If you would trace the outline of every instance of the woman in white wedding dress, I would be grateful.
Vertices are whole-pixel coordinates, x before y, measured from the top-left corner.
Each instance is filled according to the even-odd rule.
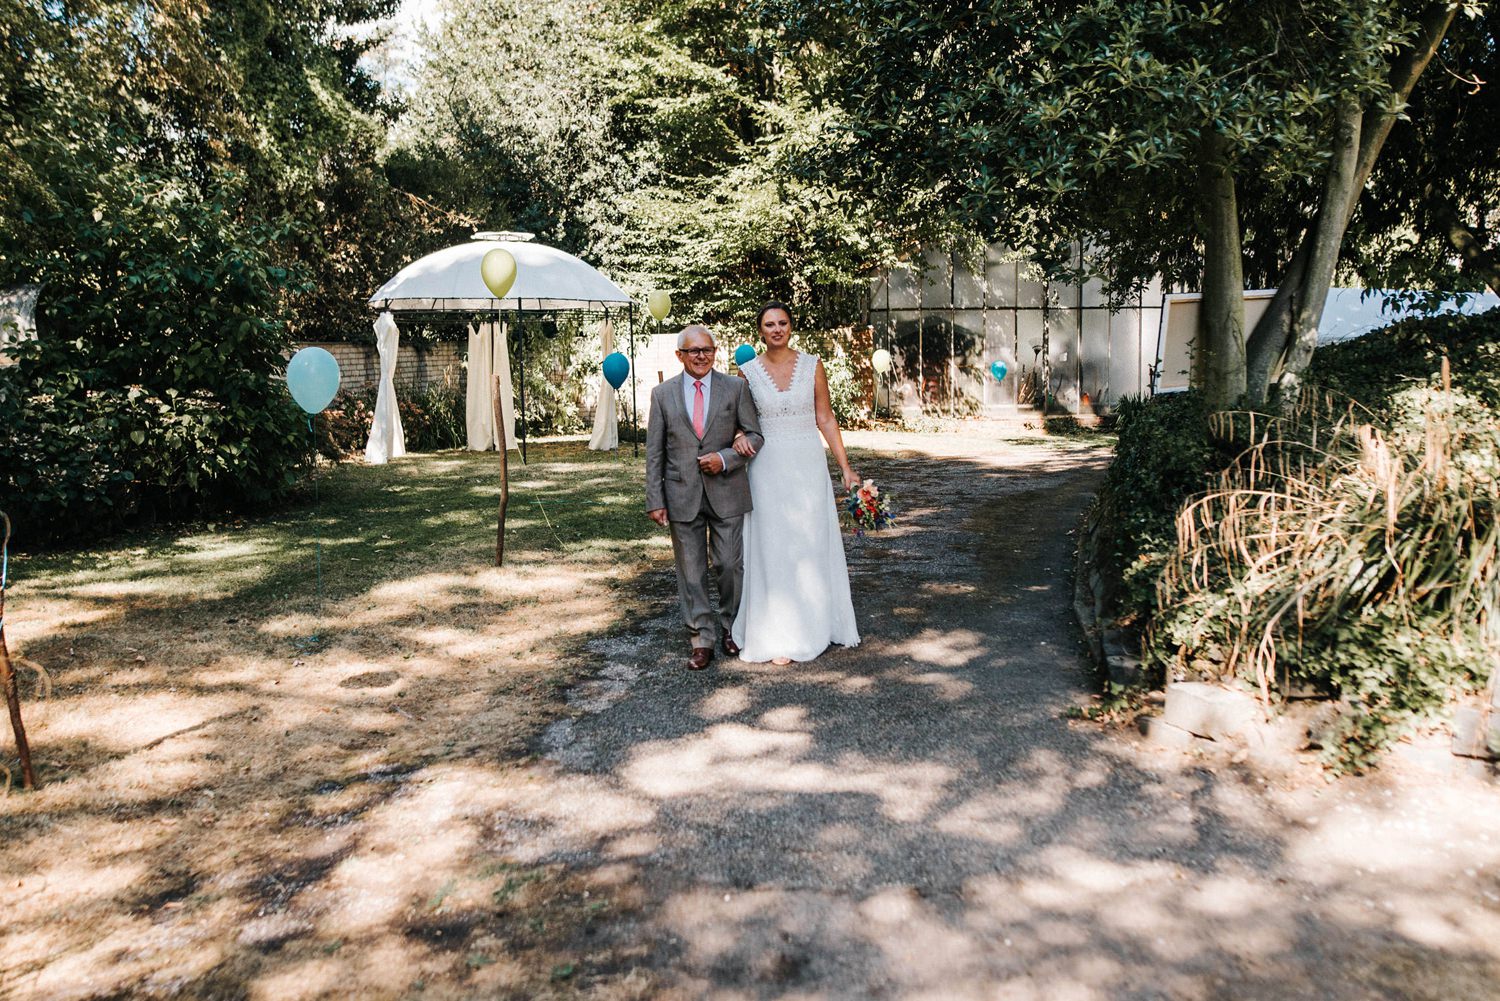
[[[840,469],[845,490],[861,483],[851,468],[832,409],[824,366],[816,356],[795,351],[789,345],[791,321],[787,306],[774,302],[761,309],[756,325],[767,351],[742,367],[759,414],[764,443],[757,454],[747,443],[737,439],[735,449],[756,457],[747,467],[753,507],[743,522],[744,574],[738,614],[731,633],[743,661],[784,663],[815,660],[831,643],[852,647],[859,643],[837,510],[823,445],[825,440]]]

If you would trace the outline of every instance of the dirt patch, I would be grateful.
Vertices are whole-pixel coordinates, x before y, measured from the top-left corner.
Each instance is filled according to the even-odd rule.
[[[399,469],[339,469],[324,493],[343,500],[277,519],[208,532],[192,529],[97,551],[30,559],[7,603],[11,647],[48,669],[55,692],[43,703],[28,689],[28,721],[43,789],[0,800],[0,868],[11,875],[0,979],[15,998],[168,997],[275,998],[516,996],[606,996],[621,983],[641,985],[624,963],[607,976],[582,971],[597,901],[560,866],[524,866],[495,847],[491,822],[496,792],[527,781],[518,770],[535,730],[563,713],[582,643],[627,625],[640,608],[625,585],[666,551],[634,508],[638,467],[626,456],[599,457],[573,444],[533,450],[532,464],[516,472],[516,492],[547,484],[550,525],[530,505],[514,512],[511,563],[502,571],[490,566],[493,457],[458,454],[414,457]],[[321,583],[309,572],[314,528],[323,541]]]

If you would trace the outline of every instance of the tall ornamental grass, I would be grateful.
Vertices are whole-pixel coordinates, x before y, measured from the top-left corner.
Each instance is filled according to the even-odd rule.
[[[1243,449],[1208,491],[1185,503],[1176,517],[1177,543],[1157,583],[1156,609],[1147,634],[1147,656],[1177,677],[1244,681],[1270,705],[1295,687],[1312,687],[1339,699],[1339,716],[1323,746],[1330,763],[1341,770],[1361,771],[1410,725],[1432,715],[1451,697],[1483,686],[1500,652],[1500,429],[1485,402],[1450,386],[1445,359],[1439,386],[1409,385],[1393,393],[1380,415],[1312,393],[1286,416],[1231,412],[1214,415],[1210,431],[1217,443]]]

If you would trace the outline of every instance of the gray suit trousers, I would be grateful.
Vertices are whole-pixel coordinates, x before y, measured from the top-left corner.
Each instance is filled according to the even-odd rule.
[[[743,513],[723,520],[715,515],[705,493],[701,508],[691,521],[670,521],[678,584],[680,604],[692,646],[713,648],[720,637],[729,637],[738,609],[743,572],[742,533]],[[710,549],[718,588],[719,608],[716,615],[708,594],[708,566]]]

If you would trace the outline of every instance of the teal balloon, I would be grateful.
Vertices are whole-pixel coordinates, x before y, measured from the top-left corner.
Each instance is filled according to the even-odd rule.
[[[307,413],[316,414],[325,409],[337,393],[341,379],[338,363],[327,350],[317,347],[305,347],[296,352],[288,363],[286,377],[288,388],[297,404]]]
[[[998,383],[1003,380],[1008,371],[1007,365],[1000,361],[996,361],[991,364],[990,369],[992,374]]]
[[[742,367],[752,360],[756,357],[756,351],[750,344],[743,344],[735,349],[733,357],[737,366]]]
[[[602,369],[604,377],[614,389],[618,390],[626,380],[630,371],[630,362],[624,354],[617,352],[607,355],[602,364]]]

